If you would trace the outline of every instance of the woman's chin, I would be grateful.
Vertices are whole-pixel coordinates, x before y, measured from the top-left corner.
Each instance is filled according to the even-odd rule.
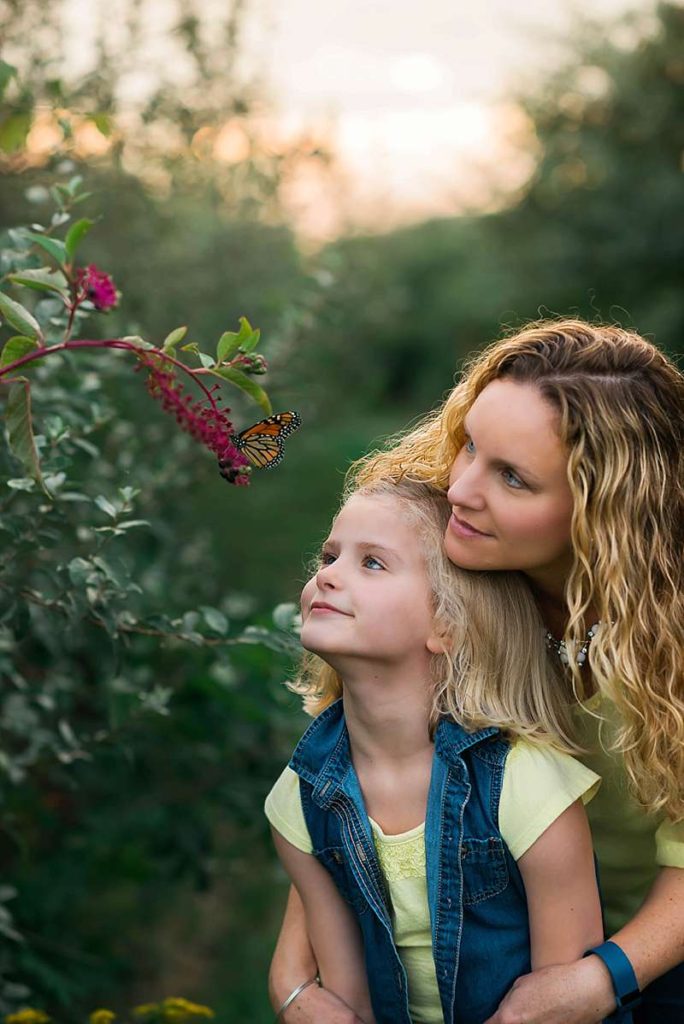
[[[450,561],[458,568],[474,570],[483,570],[497,568],[491,564],[491,560],[484,560],[481,553],[474,549],[474,545],[455,536],[452,531],[448,530],[444,540],[444,550]]]

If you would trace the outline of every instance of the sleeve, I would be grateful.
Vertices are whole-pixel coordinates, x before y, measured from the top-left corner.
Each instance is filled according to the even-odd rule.
[[[656,861],[661,866],[684,868],[684,821],[674,822],[666,820],[659,827],[656,833]]]
[[[574,758],[551,747],[520,741],[513,744],[506,761],[499,810],[499,825],[502,836],[516,862],[564,811],[580,798],[586,804],[594,797],[600,785],[600,777]]]
[[[283,771],[267,796],[264,808],[266,816],[273,828],[298,849],[306,853],[312,853],[313,848],[302,810],[299,783],[299,776],[288,766]]]

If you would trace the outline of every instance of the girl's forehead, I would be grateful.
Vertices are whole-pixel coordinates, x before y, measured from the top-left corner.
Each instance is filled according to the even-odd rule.
[[[405,500],[382,494],[361,494],[354,494],[346,501],[333,522],[328,538],[329,542],[346,541],[354,543],[393,549],[407,562],[416,557],[421,558],[421,546],[416,535],[416,529]]]
[[[339,511],[333,522],[333,529],[337,526],[355,525],[362,526],[373,526],[380,530],[398,525],[408,525],[410,518],[404,502],[399,499],[387,494],[368,494],[361,492],[350,496]]]

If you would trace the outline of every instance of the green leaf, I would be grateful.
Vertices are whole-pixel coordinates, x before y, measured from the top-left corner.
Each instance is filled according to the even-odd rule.
[[[37,347],[35,339],[22,335],[18,335],[10,338],[4,346],[0,355],[0,367],[6,366],[13,362]]]
[[[197,354],[204,369],[212,368],[215,364],[215,361],[213,357],[207,354],[200,351]]]
[[[12,78],[17,75],[17,68],[4,61],[0,60],[0,99],[2,98],[7,87]]]
[[[240,327],[239,332],[225,332],[219,340],[217,347],[217,363],[223,363],[239,349],[249,353],[258,343],[261,331],[254,331],[246,317],[239,317]]]
[[[112,121],[109,115],[102,113],[97,113],[90,118],[92,122],[103,136],[108,137],[112,134]]]
[[[261,333],[259,329],[255,329],[250,335],[245,342],[242,343],[240,347],[244,353],[248,353],[254,350],[257,346],[259,342]]]
[[[221,367],[211,370],[213,374],[233,384],[239,388],[252,398],[264,411],[268,415],[272,415],[272,408],[271,403],[265,391],[251,378],[242,372],[231,367]]]
[[[199,355],[199,348],[197,342],[192,342],[182,346],[181,351],[187,351],[197,355]]]
[[[15,274],[9,275],[8,279],[14,283],[40,291],[49,291],[57,293],[66,297],[68,293],[66,281],[61,271],[54,271],[47,267],[42,268],[23,270]]]
[[[220,635],[225,636],[228,630],[229,623],[225,615],[220,611],[212,607],[202,606],[200,609],[209,628]]]
[[[180,343],[186,335],[188,330],[188,326],[181,326],[170,332],[165,339],[162,346],[162,351],[173,354],[176,345]]]
[[[95,222],[89,218],[84,218],[75,222],[69,229],[66,235],[64,245],[68,259],[72,262],[77,248],[81,241],[89,231]]]
[[[104,495],[99,495],[94,499],[94,503],[106,514],[113,519],[116,519],[118,513],[114,506]]]
[[[22,148],[25,144],[27,136],[32,124],[32,116],[30,112],[22,111],[11,115],[0,122],[0,149],[7,153],[12,153]]]
[[[33,477],[44,489],[39,458],[32,427],[30,384],[26,378],[19,377],[1,381],[0,384],[10,387],[6,404],[5,417],[9,448],[14,456],[21,461],[29,476]]]
[[[20,304],[12,299],[4,293],[0,291],[0,312],[12,327],[19,331],[23,335],[37,339],[42,339],[42,334],[39,323],[28,310]]]
[[[59,240],[43,235],[28,231],[22,233],[33,242],[45,251],[63,267],[68,261],[67,253],[65,244]]]
[[[236,352],[240,344],[237,332],[226,332],[220,336],[217,346],[217,351],[216,360],[219,364],[224,362]]]

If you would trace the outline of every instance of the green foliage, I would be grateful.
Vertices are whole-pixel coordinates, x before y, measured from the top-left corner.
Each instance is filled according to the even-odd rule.
[[[7,280],[24,288],[32,309],[0,292],[0,308],[10,327],[29,333],[8,338],[1,356],[0,376],[5,373],[7,445],[0,450],[0,520],[3,555],[0,571],[0,801],[3,811],[0,858],[8,884],[1,892],[0,1011],[10,1011],[34,992],[44,1004],[70,1014],[127,980],[147,945],[142,939],[165,916],[169,887],[186,882],[206,888],[216,863],[229,858],[237,827],[259,842],[264,828],[253,812],[262,799],[262,770],[281,766],[264,757],[254,772],[255,751],[272,750],[285,705],[277,685],[298,647],[289,622],[278,609],[277,621],[246,622],[254,604],[223,585],[201,524],[179,514],[182,490],[212,467],[193,458],[192,441],[168,422],[165,439],[121,418],[110,396],[135,392],[137,406],[143,382],[118,356],[162,359],[161,351],[131,336],[115,343],[128,351],[111,353],[108,341],[72,339],[72,332],[83,329],[94,307],[78,295],[77,249],[92,221],[81,220],[67,230],[65,242],[39,231],[11,228],[0,256]],[[56,296],[46,269],[33,266],[46,253],[60,265],[67,287]],[[243,317],[235,359],[260,337]],[[142,940],[135,957],[121,937],[138,928]],[[235,792],[231,781],[251,771],[255,784]],[[217,374],[231,367],[223,353],[209,361]],[[210,824],[214,816],[232,824],[217,838]],[[70,211],[63,194],[58,227],[66,227]],[[167,357],[185,333],[179,328],[167,340]],[[31,377],[17,377],[13,367],[18,361]]]

